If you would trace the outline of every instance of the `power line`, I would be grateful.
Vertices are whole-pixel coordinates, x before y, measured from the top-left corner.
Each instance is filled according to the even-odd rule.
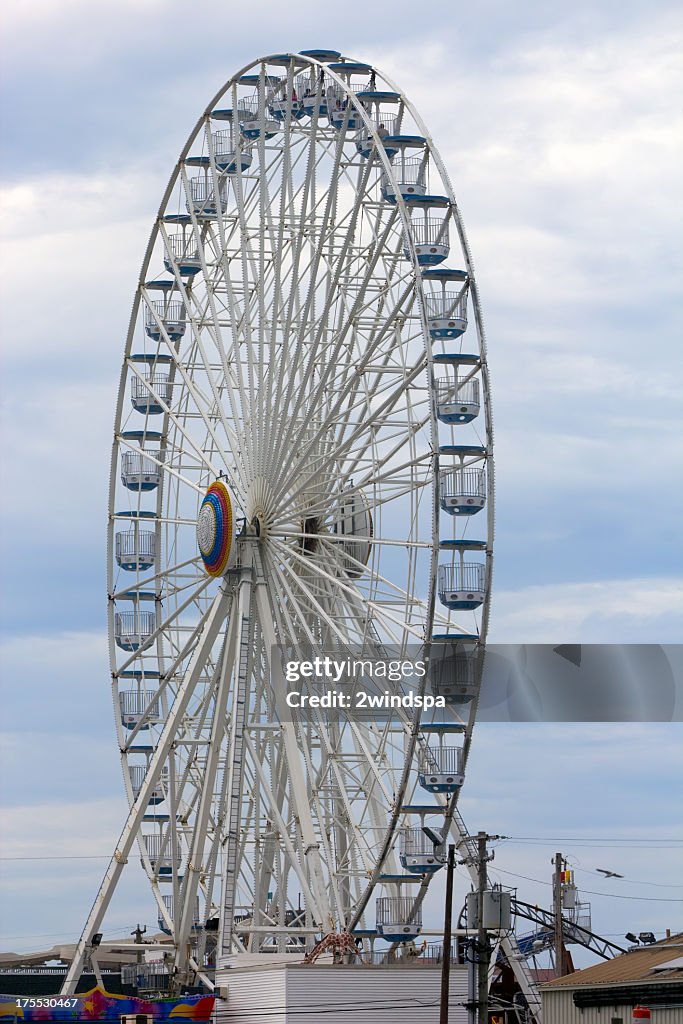
[[[41,855],[37,856],[29,855],[22,855],[18,856],[0,856],[0,861],[45,861],[68,860],[81,860],[86,859],[90,860],[99,859],[111,859],[111,855],[53,855],[47,856]]]
[[[557,840],[547,839],[542,841],[510,840],[513,845],[542,846],[553,846],[559,844],[570,844],[574,847],[599,850],[611,849],[622,850],[683,850],[683,840],[674,844],[663,843],[655,845],[644,843],[640,844],[628,843],[611,843],[599,841]]]
[[[0,940],[18,939],[59,937],[64,935],[63,931],[58,933],[37,933],[25,935],[0,935]],[[121,932],[125,932],[134,925],[128,926],[121,926],[109,934],[117,935]],[[75,940],[73,939],[65,939],[62,941],[69,943]]]
[[[654,902],[677,903],[683,903],[683,898],[669,898],[647,897],[641,897],[622,894],[601,892],[589,890],[582,888],[582,893],[602,896],[610,898],[616,898],[628,900]],[[520,878],[540,884],[547,885],[552,885],[547,880],[535,878],[497,867],[496,872],[507,874],[514,877]]]
[[[319,1015],[342,1012],[346,1014],[362,1012],[366,1014],[395,1009],[408,1009],[438,1007],[438,1001],[425,1001],[413,999],[404,1003],[360,1003],[353,1006],[342,1004],[336,1006],[316,1008],[300,1007],[263,1007],[249,1008],[243,1011],[233,1009],[215,1014],[215,1020],[228,1022],[245,1017],[252,1017],[255,1012],[266,1012],[271,1016],[283,1016],[294,1013],[298,1016],[313,1014]],[[449,1006],[465,1006],[464,1002],[449,1002]]]
[[[601,837],[581,836],[577,837],[537,836],[501,836],[501,838],[510,841],[557,842],[581,842],[585,841],[594,842],[635,843],[668,843],[683,844],[683,837],[663,837],[658,839],[652,836],[638,837],[625,837],[621,836]]]

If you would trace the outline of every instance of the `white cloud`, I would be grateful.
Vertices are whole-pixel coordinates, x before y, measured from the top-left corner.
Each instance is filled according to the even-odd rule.
[[[525,335],[521,310],[538,310],[545,322],[547,343],[551,346],[560,324],[573,315],[573,348],[595,335],[594,310],[623,303],[647,316],[649,301],[677,292],[676,257],[662,260],[662,239],[674,239],[681,212],[675,199],[682,155],[674,97],[680,94],[680,25],[654,11],[647,24],[629,25],[585,39],[564,42],[531,35],[481,61],[481,56],[450,61],[448,43],[415,49],[396,49],[376,59],[393,73],[422,112],[451,173],[469,230],[487,310],[499,303],[509,313],[501,337]],[[433,68],[440,67],[440,90],[432,88]],[[668,253],[679,251],[674,242]]]
[[[63,541],[64,533],[82,535],[85,521],[87,536],[104,535],[106,516],[105,508],[108,474],[108,453],[111,443],[116,384],[92,379],[85,381],[85,373],[80,380],[63,381],[56,375],[53,381],[43,380],[36,382],[31,392],[8,395],[3,412],[3,434],[7,447],[4,453],[17,494],[29,494],[38,476],[51,495],[49,513],[51,534],[55,542]],[[46,508],[39,503],[14,503],[4,510],[12,526],[45,524]]]
[[[23,240],[38,245],[55,235],[55,244],[62,245],[74,234],[84,239],[84,256],[90,232],[108,230],[127,221],[134,221],[147,211],[147,218],[151,223],[154,213],[154,183],[150,166],[141,168],[136,160],[136,165],[127,169],[125,174],[86,174],[76,171],[69,175],[44,175],[39,179],[5,186],[0,192],[0,211],[2,215],[1,236],[8,247]],[[9,266],[17,259],[9,251],[5,254]]]
[[[0,865],[0,902],[3,908],[3,922],[0,946],[2,950],[29,951],[49,948],[60,941],[74,942],[79,936],[127,815],[124,798],[79,798],[74,791],[74,798],[19,807],[3,807],[3,844]],[[119,884],[115,904],[107,914],[105,929],[106,934],[129,934],[137,921],[148,922],[156,930],[155,905],[136,852],[132,852]],[[76,778],[80,795],[93,787],[88,785],[90,773],[87,761],[82,760]],[[54,757],[63,757],[65,748],[55,739]],[[77,742],[87,748],[81,736]]]
[[[683,617],[683,581],[669,578],[626,578],[615,580],[574,583],[563,583],[523,587],[513,591],[494,590],[491,634],[488,640],[499,643],[586,643],[675,642],[680,636],[680,622]]]
[[[111,856],[126,816],[127,810],[123,796],[119,799],[78,799],[39,803],[31,806],[5,807],[3,811],[3,858],[58,857],[94,857]],[[82,761],[83,783],[87,782],[86,760],[85,755]],[[58,748],[63,751],[69,746],[65,743]],[[83,796],[88,788],[85,784],[82,789]]]
[[[458,13],[444,27],[449,40],[411,39],[413,19],[382,46],[374,43],[396,6],[368,12],[355,1],[345,13],[358,39],[352,50],[390,70],[424,116],[452,174],[474,250],[489,328],[496,403],[499,479],[508,492],[566,501],[563,521],[540,521],[529,501],[528,530],[533,537],[601,555],[600,541],[572,534],[573,504],[564,498],[569,487],[599,515],[597,498],[614,501],[646,473],[666,513],[671,503],[675,426],[670,409],[679,344],[671,325],[678,232],[671,198],[678,186],[680,150],[672,125],[679,45],[670,20],[654,12],[606,32],[572,32],[571,12],[561,34],[502,36],[476,49]],[[16,500],[6,506],[11,537],[37,536],[60,553],[81,536],[85,547],[103,546],[107,474],[116,386],[132,295],[148,232],[177,149],[211,90],[246,58],[251,33],[265,31],[253,11],[220,10],[200,1],[190,17],[230,29],[230,51],[219,31],[205,41],[199,63],[186,45],[187,5],[127,2],[110,11],[82,0],[23,0],[5,7],[12,65],[41,67],[32,82],[44,104],[54,83],[75,82],[79,137],[61,133],[72,171],[58,174],[46,146],[39,174],[5,190],[5,360],[21,373],[5,396],[4,461]],[[53,621],[35,621],[36,635],[7,640],[2,651],[16,730],[7,749],[14,779],[23,772],[25,804],[4,811],[5,840],[11,850],[109,853],[125,814],[108,686],[104,636],[76,631],[94,597],[86,590],[71,610],[76,632],[48,637]],[[666,834],[672,806],[668,785],[681,774],[671,734],[650,726],[556,731],[542,726],[477,734],[463,805],[470,827],[544,834],[604,830],[617,836],[634,827],[632,806],[653,836]],[[493,640],[512,642],[644,642],[678,635],[683,599],[677,581],[646,575],[648,547],[627,545],[620,558],[625,579],[529,586],[494,591]],[[72,861],[59,869],[37,861],[5,866],[7,921],[34,918],[47,933],[61,926],[74,938],[99,883],[101,862]],[[678,878],[671,853],[653,856],[621,847],[618,861],[636,878]],[[512,846],[500,852],[494,866],[545,878],[548,854]],[[648,906],[613,903],[595,925],[623,928],[649,923]],[[269,7],[264,49],[280,34],[290,40],[293,9]],[[299,21],[341,31],[339,11],[298,3]],[[61,580],[32,565],[30,551],[20,569],[59,602]],[[135,898],[126,897],[115,923],[132,927],[148,891],[143,881]],[[119,77],[114,101],[97,90],[105,60]],[[22,500],[38,479],[49,498],[48,509]],[[514,561],[518,537],[504,534],[498,564]],[[125,82],[132,53],[152,83]],[[655,544],[660,510],[650,509],[649,543]],[[134,123],[145,139],[134,153],[127,130]],[[20,142],[32,155],[41,137],[31,131]],[[655,904],[657,926],[669,924],[669,910]],[[646,409],[636,420],[632,402],[645,395]],[[493,36],[481,13],[476,28]],[[609,523],[623,529],[610,504]],[[547,889],[528,890],[545,900]]]
[[[73,687],[75,673],[77,682],[90,680],[97,664],[106,658],[106,639],[104,634],[81,631],[69,631],[61,634],[43,635],[11,636],[0,639],[0,663],[5,681],[19,678],[22,673],[40,681],[45,690],[55,693],[70,682]]]

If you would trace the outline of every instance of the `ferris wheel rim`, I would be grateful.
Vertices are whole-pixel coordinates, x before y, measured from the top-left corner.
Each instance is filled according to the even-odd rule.
[[[157,238],[163,231],[162,227],[164,212],[178,180],[183,173],[184,162],[218,100],[233,86],[237,79],[258,65],[268,65],[269,57],[258,59],[247,65],[229,80],[216,95],[204,113],[199,119],[186,144],[169,182],[150,237],[135,297],[126,347],[126,357],[131,353],[135,328],[143,299],[147,271],[151,260]],[[429,617],[430,623],[434,616],[436,567],[438,559],[439,516],[438,505],[438,471],[433,476],[432,488],[435,517],[432,528],[432,567],[430,576]],[[110,518],[115,517],[116,465],[118,445],[116,445],[113,453],[110,483]],[[116,423],[120,423],[125,397],[125,383],[129,371],[125,357],[118,397]],[[435,379],[426,329],[426,323],[423,303],[422,313],[423,331],[426,358],[433,385]],[[397,196],[398,211],[407,229],[408,238],[410,238],[410,219],[407,212],[407,206],[399,192]],[[392,166],[381,146],[378,147],[378,156],[389,175],[393,175]],[[417,270],[417,263],[413,246],[412,255],[415,268],[415,288],[423,294],[421,275]],[[114,531],[110,525],[108,541],[109,555],[108,562],[112,565],[112,550]],[[435,414],[432,407],[430,415],[432,437],[438,434]],[[361,116],[365,116],[366,125],[374,134],[376,142],[380,142],[376,132],[368,117],[361,112]],[[309,58],[308,62],[311,67],[325,68],[324,64]],[[430,138],[429,151],[439,159],[437,150]],[[110,647],[112,647],[113,630],[110,622]],[[417,739],[419,729],[415,726],[413,738]],[[406,95],[398,90],[403,100],[407,103]],[[449,196],[455,206],[455,200],[450,189]],[[344,81],[338,78],[339,84],[344,88]],[[159,503],[162,504],[161,489],[159,495]],[[482,353],[485,367],[485,349]],[[129,661],[131,665],[135,659],[133,656]],[[394,826],[391,831],[392,837],[395,831]],[[483,328],[480,338],[483,340]],[[429,642],[431,637],[424,638]],[[438,451],[436,457],[438,466]],[[114,657],[112,664],[116,664]],[[405,790],[404,784],[401,791]],[[381,75],[387,81],[386,76]]]

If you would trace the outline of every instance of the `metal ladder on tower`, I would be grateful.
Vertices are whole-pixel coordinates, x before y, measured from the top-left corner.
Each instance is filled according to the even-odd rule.
[[[225,956],[231,952],[234,934],[235,903],[237,886],[237,862],[243,790],[243,760],[247,686],[251,664],[252,653],[250,648],[251,626],[251,598],[252,588],[251,573],[243,570],[239,586],[239,652],[232,710],[233,727],[228,763],[229,779],[223,863],[223,900],[221,938],[221,954]]]

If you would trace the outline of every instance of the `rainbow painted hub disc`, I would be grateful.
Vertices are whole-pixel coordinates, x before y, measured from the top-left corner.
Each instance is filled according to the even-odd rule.
[[[197,522],[197,541],[206,572],[213,577],[221,576],[227,568],[234,539],[234,521],[231,501],[228,489],[223,480],[217,480],[210,486],[201,505]]]

